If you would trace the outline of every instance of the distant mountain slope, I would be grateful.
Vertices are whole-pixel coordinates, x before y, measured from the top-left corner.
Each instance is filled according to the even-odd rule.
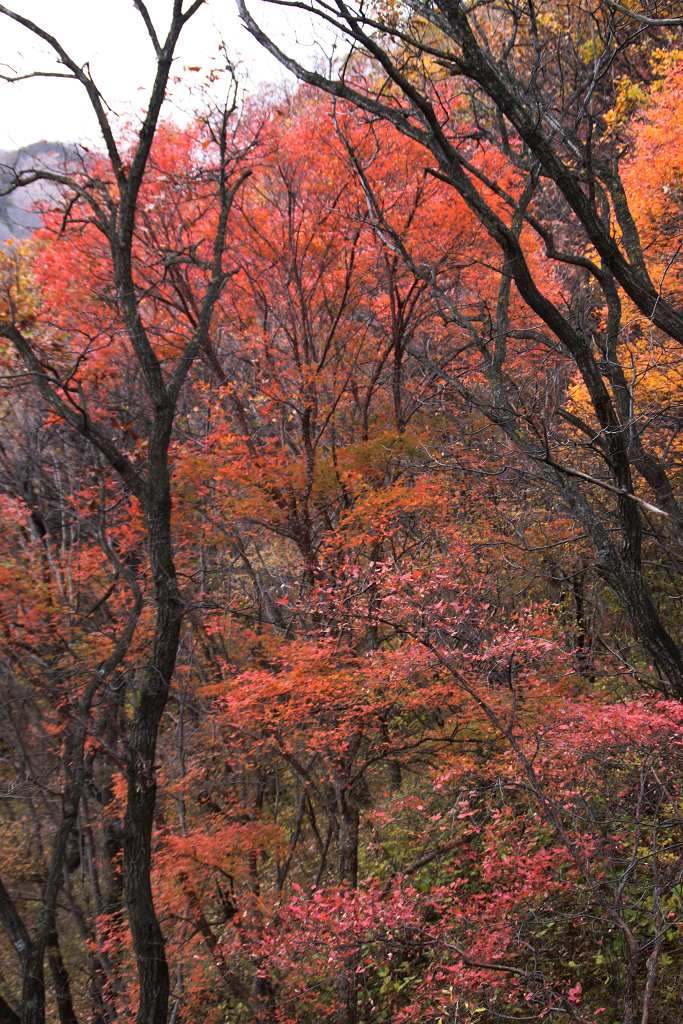
[[[22,238],[30,234],[40,224],[40,216],[36,211],[36,205],[55,196],[56,188],[42,181],[16,191],[8,195],[0,195],[0,243],[10,238]],[[3,192],[12,179],[13,171],[21,171],[36,167],[43,167],[61,169],[77,154],[75,147],[55,142],[43,140],[13,151],[0,150],[0,192]]]

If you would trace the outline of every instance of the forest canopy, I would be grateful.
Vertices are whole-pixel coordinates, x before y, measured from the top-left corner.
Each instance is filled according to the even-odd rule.
[[[98,147],[66,145],[0,167],[1,209],[35,195],[36,230],[0,247],[0,1024],[462,1024],[564,1020],[581,1024],[678,1024],[683,986],[683,708],[681,455],[683,450],[683,18],[677,0],[375,0],[236,1],[242,23],[297,81],[249,93],[226,46],[212,68],[178,69],[178,43],[205,0],[164,0],[164,17],[133,0],[157,70],[139,118],[117,119],[90,70],[41,24],[1,4],[0,22],[12,22],[53,53],[57,68],[34,76],[67,78],[86,95],[101,134]],[[268,8],[286,6],[336,42],[332,60],[308,65],[268,30]],[[168,101],[191,75],[194,114],[180,123]]]

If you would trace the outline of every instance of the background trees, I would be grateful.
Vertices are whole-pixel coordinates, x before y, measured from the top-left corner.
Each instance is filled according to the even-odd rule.
[[[657,347],[682,340],[674,276],[657,275],[641,240],[620,170],[624,113],[661,72],[660,53],[676,26],[664,17],[633,30],[633,17],[608,2],[568,9],[554,4],[479,5],[475,11],[458,2],[367,11],[343,4],[295,4],[343,32],[357,52],[337,79],[304,69],[278,49],[259,28],[243,2],[239,5],[245,24],[263,44],[304,81],[357,105],[370,121],[379,118],[422,145],[427,169],[453,188],[496,246],[501,274],[498,298],[467,317],[460,300],[452,316],[477,344],[489,390],[488,415],[523,455],[544,466],[544,477],[592,539],[600,573],[618,595],[660,673],[679,696],[682,676],[681,651],[658,614],[642,564],[643,529],[633,481],[639,476],[656,498],[660,527],[680,546],[680,512],[667,466],[651,447],[634,402],[624,347],[644,326],[630,323],[621,296],[645,319],[645,330]],[[544,417],[521,399],[513,352],[531,341],[581,377],[590,412],[582,418],[562,401],[551,379],[542,402]],[[569,444],[596,454],[598,483],[617,496],[613,507],[621,536],[615,539],[577,481],[583,471],[563,456]],[[532,321],[520,328],[510,318],[511,288],[526,306]],[[375,211],[379,230],[391,230],[380,210]],[[498,155],[498,174],[486,166],[492,152]],[[542,270],[533,265],[539,249],[546,254]]]
[[[661,52],[678,26],[664,5],[630,14],[617,4],[356,10],[318,6],[360,45],[334,80],[300,70],[310,84],[274,97],[238,101],[230,66],[185,128],[160,118],[177,35],[197,7],[173,7],[165,43],[140,9],[160,66],[141,130],[117,133],[89,76],[52,42],[101,115],[106,154],[71,154],[63,168],[16,172],[13,189],[44,175],[60,187],[33,239],[2,251],[3,424],[0,642],[2,659],[0,901],[0,1020],[18,1021],[423,1021],[549,1018],[658,1024],[676,1020],[681,928],[678,375],[679,54]]]

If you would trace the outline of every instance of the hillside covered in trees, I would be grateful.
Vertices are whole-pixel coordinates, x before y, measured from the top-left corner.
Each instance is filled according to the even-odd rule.
[[[100,148],[29,149],[0,168],[1,204],[36,215],[36,231],[0,249],[0,1024],[484,1024],[554,1020],[583,1024],[679,1024],[683,1007],[683,517],[681,498],[683,432],[683,17],[677,0],[372,0],[306,0],[289,4],[337,40],[334,60],[304,67],[267,34],[269,1],[238,6],[245,27],[299,82],[248,96],[226,52],[219,67],[182,69],[174,59],[184,29],[204,0],[165,0],[163,18],[135,0],[157,71],[139,121],[122,124],[67,45],[18,10],[0,11],[55,54],[55,72],[84,89],[100,127]],[[192,76],[194,116],[180,124],[166,101]]]

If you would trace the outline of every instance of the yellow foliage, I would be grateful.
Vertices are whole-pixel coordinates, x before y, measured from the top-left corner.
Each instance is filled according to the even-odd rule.
[[[624,76],[616,82],[616,100],[614,106],[605,116],[605,120],[610,131],[614,131],[622,127],[639,107],[647,101],[647,95],[640,84],[632,82],[628,77]]]
[[[31,322],[35,317],[37,310],[37,297],[30,273],[30,261],[31,247],[30,243],[10,243],[0,253],[0,319],[14,323],[21,326]]]
[[[662,339],[654,340],[649,332],[619,347],[619,360],[624,369],[630,389],[636,427],[640,424],[649,424],[648,435],[650,445],[660,456],[669,459],[683,451],[683,442],[662,425],[668,420],[673,406],[680,401],[683,394],[683,363],[679,346],[675,342]],[[578,414],[590,423],[592,406],[582,382],[574,385],[570,392],[571,403]]]

